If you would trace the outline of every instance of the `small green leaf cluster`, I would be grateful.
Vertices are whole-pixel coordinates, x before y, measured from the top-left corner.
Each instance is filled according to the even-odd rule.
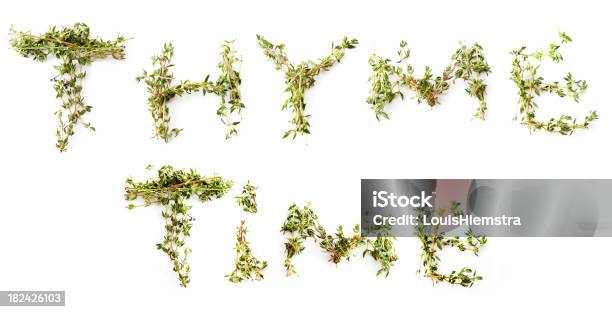
[[[10,32],[10,44],[22,57],[31,58],[37,61],[45,61],[49,55],[53,56],[61,62],[53,67],[58,71],[56,76],[52,79],[57,98],[61,103],[61,108],[55,112],[58,122],[56,133],[57,140],[56,145],[60,152],[66,151],[69,139],[74,133],[74,128],[79,123],[91,131],[95,131],[94,127],[88,122],[82,120],[84,115],[92,110],[92,106],[86,105],[81,94],[83,87],[82,83],[86,75],[84,67],[96,60],[111,57],[117,60],[122,60],[125,56],[125,37],[119,36],[113,40],[106,41],[99,38],[90,38],[90,29],[85,23],[76,23],[71,26],[56,27],[52,25],[46,33],[34,35],[29,32],[17,31],[11,27]]]
[[[333,44],[330,54],[316,62],[311,60],[303,61],[297,64],[290,62],[286,53],[284,44],[275,45],[267,40],[261,35],[257,35],[258,46],[263,49],[264,55],[274,63],[276,69],[284,72],[286,85],[285,92],[289,93],[289,97],[285,101],[282,106],[282,110],[291,109],[293,116],[290,122],[294,128],[285,132],[283,138],[291,137],[294,139],[298,134],[303,135],[310,134],[310,115],[305,114],[306,105],[305,100],[305,92],[314,85],[316,76],[323,71],[329,71],[333,65],[340,62],[345,54],[345,50],[355,48],[358,43],[358,39],[349,39],[345,36],[339,45]]]
[[[393,265],[399,258],[395,250],[393,243],[395,239],[394,237],[390,237],[382,231],[378,232],[375,240],[366,239],[366,247],[362,255],[364,258],[367,255],[371,256],[372,258],[380,264],[380,268],[377,272],[377,276],[381,275],[388,276]]]
[[[465,267],[458,270],[454,270],[447,274],[443,274],[438,271],[441,260],[437,253],[446,247],[454,247],[463,252],[471,252],[478,257],[480,249],[486,244],[487,240],[484,236],[478,236],[473,233],[471,229],[466,232],[466,238],[454,237],[446,237],[444,232],[439,232],[439,226],[426,226],[419,224],[416,228],[416,233],[421,243],[421,263],[422,267],[419,271],[423,270],[424,276],[432,280],[433,283],[444,282],[465,287],[471,287],[477,280],[482,280],[482,276],[477,275],[475,270]],[[459,202],[454,201],[448,211],[454,215],[460,214]],[[441,215],[447,213],[443,209],[435,212]],[[425,210],[420,213],[430,213]],[[422,220],[420,215],[419,220]]]
[[[257,213],[257,209],[256,194],[257,187],[250,184],[250,181],[246,181],[248,182],[243,186],[242,193],[235,197],[237,204],[241,207],[244,212]]]
[[[143,200],[143,206],[162,205],[162,216],[166,233],[164,237],[164,241],[156,245],[158,249],[167,254],[172,263],[173,269],[178,275],[181,287],[186,287],[190,280],[190,268],[187,259],[192,250],[186,244],[186,239],[190,234],[194,219],[188,213],[192,206],[184,203],[192,197],[197,197],[201,203],[222,197],[232,188],[232,181],[216,176],[207,178],[200,175],[193,169],[187,170],[176,170],[171,166],[166,165],[157,170],[157,179],[150,179],[144,182],[139,182],[130,178],[126,179],[125,194],[126,200],[132,201],[139,198]],[[131,203],[127,208],[132,209],[138,207]]]
[[[371,86],[367,101],[375,113],[377,120],[382,118],[389,119],[389,115],[385,111],[386,106],[392,102],[396,97],[405,98],[402,89],[404,87],[415,92],[418,103],[425,102],[431,107],[440,104],[440,96],[444,95],[457,80],[463,80],[467,83],[466,94],[478,100],[479,106],[473,116],[484,120],[487,107],[485,96],[487,86],[481,76],[492,72],[485,59],[483,48],[477,43],[469,47],[462,43],[452,56],[451,64],[445,68],[441,76],[433,76],[431,67],[426,66],[423,77],[415,77],[413,65],[406,63],[410,56],[410,52],[405,41],[401,41],[397,56],[397,60],[395,64],[389,59],[373,54],[369,59],[369,64],[373,72],[369,79]]]
[[[267,262],[258,260],[252,253],[249,243],[246,238],[247,229],[244,220],[242,220],[237,232],[237,239],[235,247],[236,253],[236,258],[233,271],[229,274],[224,276],[234,283],[238,283],[247,280],[259,280],[263,279],[263,271],[267,266]]]
[[[577,104],[588,86],[586,80],[576,80],[570,72],[566,75],[563,83],[558,81],[546,82],[543,77],[538,74],[542,61],[547,58],[557,63],[563,62],[563,56],[559,51],[561,46],[573,41],[565,32],[559,32],[559,42],[549,44],[547,49],[529,53],[526,46],[511,52],[514,57],[511,78],[517,87],[519,96],[518,109],[521,115],[521,123],[530,129],[530,131],[544,130],[551,133],[557,133],[563,135],[572,135],[576,129],[587,129],[594,120],[598,119],[597,111],[592,111],[579,123],[576,117],[564,114],[559,117],[543,121],[536,119],[536,113],[538,106],[534,99],[544,93],[556,94],[559,98],[571,97]]]
[[[335,264],[340,263],[343,259],[348,261],[353,255],[353,251],[361,247],[366,247],[362,257],[369,255],[382,266],[376,274],[387,276],[391,267],[398,258],[390,238],[379,236],[374,242],[360,235],[359,225],[354,225],[352,236],[346,236],[342,226],[337,227],[335,235],[328,235],[325,229],[319,222],[316,213],[310,208],[310,204],[308,203],[302,208],[293,203],[289,208],[287,217],[281,229],[284,234],[289,235],[285,244],[286,258],[284,264],[287,276],[289,276],[297,273],[292,261],[295,256],[301,254],[305,248],[304,243],[308,238],[319,244],[320,248],[329,254],[329,261]]]
[[[181,81],[177,84],[173,84],[174,77],[171,71],[174,48],[171,43],[165,43],[160,54],[152,57],[152,65],[156,68],[150,73],[145,70],[136,79],[145,83],[149,94],[148,101],[148,108],[154,121],[154,137],[168,142],[172,137],[176,137],[182,130],[178,128],[170,128],[170,118],[168,102],[175,97],[200,92],[204,95],[211,93],[220,96],[220,104],[216,113],[227,128],[226,139],[238,135],[237,126],[240,122],[241,111],[245,106],[242,101],[240,90],[241,79],[239,71],[234,68],[236,63],[242,62],[233,47],[233,41],[226,41],[221,44],[221,54],[222,59],[217,66],[220,71],[217,81],[210,81],[209,74],[200,82]]]

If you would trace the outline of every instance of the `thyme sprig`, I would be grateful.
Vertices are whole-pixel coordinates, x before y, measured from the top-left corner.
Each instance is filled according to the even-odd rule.
[[[276,45],[270,42],[260,35],[257,35],[258,45],[263,49],[264,55],[275,64],[276,69],[284,72],[286,85],[285,92],[289,92],[289,96],[282,106],[282,110],[291,109],[293,116],[290,122],[294,128],[285,132],[283,138],[291,136],[294,140],[298,134],[303,135],[310,134],[310,115],[305,114],[306,105],[305,100],[305,92],[314,85],[316,77],[322,72],[330,70],[332,66],[341,61],[345,54],[345,50],[355,48],[358,43],[358,39],[349,39],[345,36],[339,45],[332,43],[331,51],[329,55],[315,62],[311,60],[303,61],[297,64],[290,62],[285,50],[285,44],[280,44]]]
[[[546,50],[541,50],[531,53],[527,52],[526,45],[510,53],[514,56],[511,78],[517,87],[519,96],[518,109],[521,115],[521,123],[530,129],[530,132],[543,129],[551,133],[557,133],[563,135],[572,135],[576,129],[587,129],[592,122],[598,118],[597,111],[590,111],[589,115],[585,116],[582,122],[578,122],[576,117],[564,114],[557,118],[552,118],[546,121],[536,119],[537,104],[534,99],[544,93],[556,94],[559,98],[571,97],[577,104],[588,86],[586,80],[576,80],[570,72],[564,77],[564,83],[558,81],[546,82],[543,77],[538,75],[538,71],[544,58],[548,58],[557,64],[563,61],[563,55],[558,51],[562,45],[572,42],[571,38],[564,32],[559,32],[559,41],[550,44]],[[515,114],[514,121],[519,118]]]
[[[289,207],[287,217],[280,231],[288,236],[287,241],[285,244],[286,258],[284,264],[287,276],[289,276],[297,273],[292,261],[294,257],[302,253],[305,248],[304,243],[308,238],[319,244],[320,248],[329,254],[329,261],[337,264],[344,260],[350,260],[355,250],[361,247],[365,247],[362,257],[369,255],[380,264],[381,268],[377,271],[377,275],[383,275],[388,276],[391,267],[398,259],[391,238],[379,236],[374,242],[360,235],[359,225],[354,225],[352,236],[345,235],[342,226],[337,227],[335,235],[329,235],[324,228],[318,221],[318,217],[315,212],[311,209],[308,202],[302,209],[294,203]]]
[[[441,260],[437,253],[446,247],[454,247],[463,252],[466,251],[478,256],[481,248],[486,244],[487,240],[484,236],[476,236],[471,229],[467,230],[465,238],[455,237],[447,237],[444,233],[439,231],[439,225],[433,226],[426,226],[420,224],[416,226],[416,233],[421,243],[421,263],[422,267],[417,272],[423,271],[424,276],[432,280],[433,283],[444,282],[455,285],[460,285],[464,287],[471,287],[477,280],[482,280],[482,276],[477,275],[475,270],[465,267],[458,270],[454,270],[447,274],[443,274],[438,271]],[[461,203],[453,201],[448,212],[441,210],[435,211],[440,215],[451,213],[455,215],[461,214],[459,208]],[[429,215],[431,212],[420,211]],[[421,215],[418,220],[423,220]]]
[[[257,187],[250,184],[250,181],[246,181],[248,182],[243,186],[242,193],[235,197],[236,201],[243,211],[251,213],[257,213],[257,209],[256,194]]]
[[[479,105],[473,117],[484,120],[487,107],[485,98],[487,86],[481,76],[492,72],[485,58],[483,49],[477,42],[469,47],[462,43],[453,55],[450,65],[446,67],[441,76],[434,77],[430,67],[426,65],[424,76],[419,78],[414,75],[414,67],[406,62],[410,56],[410,52],[405,41],[401,41],[396,63],[392,64],[392,60],[373,54],[369,59],[369,64],[373,72],[369,79],[371,87],[367,101],[375,113],[377,120],[382,118],[389,119],[389,115],[385,111],[385,107],[397,97],[404,98],[403,87],[415,92],[418,103],[425,102],[432,107],[440,104],[440,99],[457,80],[464,80],[467,84],[466,93],[472,97],[478,100]]]
[[[366,239],[366,244],[365,249],[362,254],[363,258],[368,254],[371,258],[379,263],[380,267],[376,275],[378,276],[383,275],[386,277],[389,275],[391,268],[394,264],[399,258],[396,252],[394,247],[393,242],[396,239],[387,235],[382,232],[378,232],[375,240]]]
[[[166,165],[157,170],[157,179],[150,179],[144,182],[137,182],[130,178],[126,179],[125,194],[125,199],[131,201],[141,198],[144,202],[143,206],[162,205],[162,216],[166,232],[163,242],[156,245],[158,249],[166,253],[172,263],[173,269],[178,275],[181,287],[186,287],[190,280],[190,268],[187,259],[192,250],[186,244],[186,238],[190,236],[190,231],[193,225],[194,218],[188,213],[192,206],[185,203],[192,197],[197,197],[201,203],[222,197],[232,188],[232,181],[224,179],[218,176],[204,177],[198,174],[194,169],[186,170],[176,170],[171,166]],[[139,207],[131,203],[127,208],[132,209]]]
[[[246,234],[248,231],[244,220],[242,220],[237,232],[237,239],[235,247],[236,253],[236,257],[233,271],[229,274],[225,276],[233,283],[238,283],[247,280],[260,280],[264,278],[263,271],[267,266],[267,262],[258,260],[252,253],[249,243],[246,238]]]
[[[86,105],[82,95],[83,81],[86,75],[85,66],[97,60],[110,57],[116,60],[121,60],[125,58],[125,44],[126,38],[119,36],[113,40],[105,40],[90,37],[90,27],[83,23],[75,23],[74,25],[61,27],[51,26],[47,32],[36,36],[30,32],[18,31],[11,27],[9,35],[11,47],[24,57],[42,62],[52,55],[61,62],[53,66],[58,74],[50,80],[54,83],[54,89],[61,106],[55,113],[58,123],[56,134],[57,141],[56,146],[60,152],[66,151],[69,139],[74,133],[74,128],[79,123],[91,131],[96,131],[92,124],[83,120],[83,116],[92,110],[92,106]]]
[[[148,96],[148,108],[154,121],[154,137],[168,142],[172,137],[176,137],[182,130],[178,128],[170,128],[169,101],[178,96],[200,92],[204,95],[211,93],[220,96],[220,103],[216,113],[227,128],[226,139],[238,134],[237,126],[240,122],[242,110],[245,106],[242,101],[240,90],[241,79],[239,71],[235,69],[235,64],[242,62],[233,47],[233,41],[224,41],[221,45],[221,60],[216,67],[221,71],[216,81],[211,81],[208,74],[201,82],[182,81],[177,84],[173,84],[174,77],[171,71],[174,48],[171,43],[165,43],[160,54],[152,57],[152,65],[156,68],[151,72],[144,71],[141,75],[136,78],[138,82],[143,81],[147,86]]]

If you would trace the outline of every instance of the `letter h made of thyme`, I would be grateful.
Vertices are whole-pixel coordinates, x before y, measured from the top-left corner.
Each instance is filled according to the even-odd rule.
[[[241,79],[239,71],[234,68],[236,63],[240,64],[242,60],[237,54],[233,47],[233,41],[224,41],[221,45],[221,54],[222,59],[217,66],[220,72],[216,81],[211,81],[208,74],[201,82],[193,82],[185,80],[173,85],[174,76],[171,71],[174,48],[171,43],[165,43],[160,54],[152,57],[152,63],[155,69],[151,72],[144,71],[137,79],[138,82],[142,81],[146,84],[149,95],[148,100],[148,108],[154,121],[154,137],[168,142],[172,137],[176,137],[183,129],[170,127],[170,117],[168,104],[174,97],[201,92],[204,96],[208,93],[216,94],[221,98],[217,113],[223,124],[227,127],[226,140],[238,134],[237,126],[240,122],[242,110],[245,106],[242,101],[240,90]]]

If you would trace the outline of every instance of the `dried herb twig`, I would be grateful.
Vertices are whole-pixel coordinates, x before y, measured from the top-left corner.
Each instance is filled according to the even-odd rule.
[[[146,207],[155,204],[162,205],[162,217],[164,221],[166,233],[163,242],[155,246],[168,255],[173,265],[173,269],[178,275],[181,286],[186,287],[189,282],[190,267],[186,259],[192,250],[186,244],[186,238],[190,236],[193,218],[187,213],[192,207],[184,202],[192,197],[196,197],[203,203],[223,196],[232,188],[232,181],[216,176],[207,178],[201,176],[194,170],[176,170],[172,167],[166,165],[158,169],[158,179],[150,179],[145,182],[137,182],[130,178],[126,179],[125,196],[126,200],[130,201],[142,198]],[[132,209],[138,207],[131,203],[127,208]]]
[[[242,207],[243,211],[253,213],[257,213],[257,209],[256,194],[257,187],[250,184],[250,181],[247,182],[243,187],[242,193],[235,198],[239,206]]]
[[[555,94],[561,98],[568,96],[578,103],[581,96],[587,89],[587,82],[583,80],[576,80],[570,72],[564,78],[564,84],[558,81],[546,82],[543,77],[538,75],[538,71],[544,58],[549,58],[554,62],[559,63],[563,61],[563,55],[558,51],[561,46],[573,41],[565,32],[559,32],[559,42],[550,44],[546,50],[539,50],[533,53],[528,53],[526,45],[510,53],[514,55],[513,68],[511,74],[511,78],[519,90],[518,110],[521,114],[521,124],[526,126],[532,131],[543,129],[551,133],[558,133],[564,135],[571,135],[577,129],[587,129],[592,122],[598,118],[597,111],[591,111],[581,122],[577,122],[577,118],[564,114],[557,118],[552,118],[546,121],[541,121],[536,118],[536,111],[538,106],[534,99],[543,93]]]
[[[86,75],[84,67],[96,60],[103,59],[110,57],[117,60],[122,60],[125,56],[125,37],[119,36],[113,40],[105,40],[90,37],[90,29],[85,23],[75,23],[74,25],[58,27],[53,26],[45,33],[36,35],[11,28],[9,35],[11,35],[10,44],[23,57],[31,58],[37,61],[44,61],[51,55],[61,62],[53,67],[58,71],[56,76],[52,79],[57,98],[61,103],[61,108],[55,112],[58,122],[56,133],[57,141],[56,146],[60,152],[66,151],[69,139],[74,133],[74,127],[79,123],[92,132],[96,129],[88,122],[82,120],[84,115],[92,110],[92,106],[86,105],[81,94],[83,87],[83,81]]]
[[[382,266],[376,274],[387,276],[391,267],[398,258],[390,238],[380,236],[373,242],[359,234],[359,225],[355,225],[352,236],[345,236],[343,227],[339,226],[336,230],[335,235],[328,235],[324,228],[318,223],[318,217],[314,211],[310,208],[310,204],[306,204],[302,209],[295,204],[292,204],[289,208],[287,218],[281,229],[284,234],[288,234],[289,236],[285,245],[286,254],[285,265],[287,277],[297,273],[291,260],[305,249],[304,242],[309,238],[318,243],[320,248],[329,254],[329,261],[338,264],[344,259],[348,261],[353,255],[353,251],[360,247],[365,246],[365,250],[363,256],[369,255]]]
[[[263,271],[267,266],[267,262],[259,260],[253,255],[246,237],[247,230],[244,219],[242,220],[238,228],[236,246],[235,245],[236,253],[236,258],[234,266],[234,269],[231,274],[225,276],[232,282],[237,283],[247,280],[259,280],[263,279]]]
[[[369,62],[373,72],[369,80],[372,84],[367,101],[372,107],[378,120],[382,118],[389,119],[389,115],[385,111],[385,107],[389,104],[398,96],[403,99],[402,86],[415,92],[418,103],[425,102],[431,107],[441,104],[439,98],[458,80],[464,80],[467,84],[466,93],[478,100],[479,105],[474,117],[484,120],[487,107],[485,99],[486,85],[481,75],[490,73],[491,69],[485,60],[483,48],[477,43],[469,47],[462,43],[453,55],[451,63],[444,71],[441,76],[434,77],[430,67],[426,65],[424,76],[420,78],[415,77],[413,66],[406,63],[410,56],[410,52],[405,41],[401,41],[396,64],[392,64],[390,59],[383,58],[375,54],[370,57]]]
[[[478,280],[482,280],[482,277],[477,275],[476,271],[465,267],[457,271],[452,271],[448,274],[439,273],[438,269],[441,259],[436,253],[446,247],[454,247],[461,251],[468,251],[478,256],[480,249],[488,242],[484,236],[476,236],[470,229],[466,233],[466,237],[462,239],[458,237],[446,237],[444,232],[439,232],[439,226],[426,226],[419,224],[416,228],[417,235],[421,243],[422,254],[421,259],[422,267],[419,271],[423,270],[424,276],[432,280],[434,284],[440,282],[446,282],[450,284],[459,285],[466,287],[470,287]],[[459,209],[460,203],[455,201],[452,204],[448,212],[441,210],[435,211],[440,215],[451,213],[455,215],[461,214]],[[429,215],[432,212],[420,211]],[[421,220],[422,216],[418,218]]]
[[[177,84],[173,84],[174,77],[170,70],[173,66],[172,59],[174,52],[174,48],[171,43],[165,43],[160,55],[152,56],[152,63],[156,70],[149,73],[145,69],[136,81],[144,81],[149,92],[148,105],[149,110],[154,120],[154,137],[162,139],[167,142],[173,137],[177,136],[183,129],[170,128],[170,119],[168,102],[175,97],[200,92],[204,95],[211,93],[218,95],[221,99],[217,114],[227,128],[226,139],[238,134],[236,126],[240,123],[241,112],[244,107],[241,96],[240,89],[241,80],[239,71],[234,68],[236,63],[242,62],[233,48],[233,41],[226,41],[221,44],[221,61],[217,66],[221,72],[216,81],[210,81],[208,75],[200,82],[181,81]]]
[[[310,115],[305,114],[306,105],[305,100],[305,92],[314,85],[316,76],[322,72],[330,70],[333,65],[340,62],[344,55],[346,49],[353,49],[358,43],[357,39],[349,39],[345,36],[339,45],[332,44],[331,54],[316,62],[311,60],[301,62],[297,64],[290,62],[285,51],[285,44],[276,45],[268,41],[262,35],[257,35],[257,40],[259,45],[264,51],[265,56],[275,64],[276,69],[284,72],[286,87],[285,92],[289,92],[289,96],[282,106],[282,110],[290,108],[293,114],[291,122],[294,128],[285,132],[283,138],[291,136],[294,140],[298,134],[305,135],[310,133]]]

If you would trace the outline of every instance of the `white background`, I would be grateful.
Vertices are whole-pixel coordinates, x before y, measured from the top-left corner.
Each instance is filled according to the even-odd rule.
[[[400,258],[388,279],[376,278],[377,263],[359,256],[335,268],[313,243],[295,261],[300,276],[286,279],[283,270],[283,238],[279,230],[290,202],[311,201],[323,224],[331,230],[341,223],[348,227],[359,221],[360,178],[611,178],[609,139],[611,128],[609,10],[604,1],[309,1],[299,5],[283,1],[106,1],[94,3],[59,1],[7,2],[0,11],[0,27],[44,32],[49,25],[65,25],[84,20],[95,34],[109,40],[119,33],[135,39],[128,42],[126,61],[98,61],[87,67],[84,96],[94,110],[86,116],[98,130],[94,135],[79,127],[65,154],[59,154],[54,145],[56,103],[51,82],[54,60],[38,63],[21,57],[10,49],[6,35],[1,47],[2,122],[0,241],[0,290],[67,290],[67,307],[54,310],[79,311],[137,310],[158,311],[262,310],[329,311],[381,309],[421,310],[426,309],[494,310],[607,308],[612,240],[604,238],[570,239],[492,238],[479,258],[450,251],[443,253],[443,271],[470,264],[486,279],[469,289],[432,283],[416,274],[420,247],[414,238],[399,239],[397,246]],[[465,95],[460,82],[433,111],[411,99],[391,103],[391,120],[378,123],[365,100],[369,91],[367,58],[373,51],[392,57],[401,39],[407,40],[412,50],[412,63],[420,71],[428,63],[440,74],[460,40],[481,42],[494,72],[487,78],[489,111],[485,122],[470,118],[478,103]],[[228,197],[207,204],[194,203],[193,215],[197,218],[192,233],[192,284],[182,290],[166,256],[153,246],[164,236],[159,207],[128,211],[122,195],[125,177],[147,178],[146,164],[198,169],[203,174],[217,173],[234,180],[237,186]],[[175,77],[200,81],[207,73],[215,78],[220,41],[234,38],[244,59],[241,70],[246,108],[238,137],[226,142],[223,127],[215,114],[218,97],[193,95],[171,102],[172,126],[186,129],[169,144],[151,139],[151,119],[146,107],[146,90],[134,80],[166,40],[175,43]],[[530,132],[513,120],[518,95],[509,77],[512,58],[507,52],[526,44],[533,49],[544,47],[555,38],[558,27],[572,35],[574,43],[562,50],[568,62],[543,69],[549,79],[559,79],[568,70],[589,81],[589,89],[580,105],[546,96],[540,102],[542,119],[565,112],[582,116],[590,109],[597,109],[601,117],[589,130],[568,137]],[[312,116],[312,132],[307,145],[301,140],[280,140],[291,114],[279,110],[285,97],[283,77],[264,56],[254,41],[257,32],[274,42],[285,42],[291,61],[325,56],[331,44],[346,34],[360,39],[359,48],[348,51],[343,62],[319,77],[307,96],[307,110]],[[242,216],[232,198],[248,178],[258,185],[259,214],[248,217],[249,237],[255,255],[269,263],[263,282],[229,283],[224,277],[232,268],[235,229]]]

